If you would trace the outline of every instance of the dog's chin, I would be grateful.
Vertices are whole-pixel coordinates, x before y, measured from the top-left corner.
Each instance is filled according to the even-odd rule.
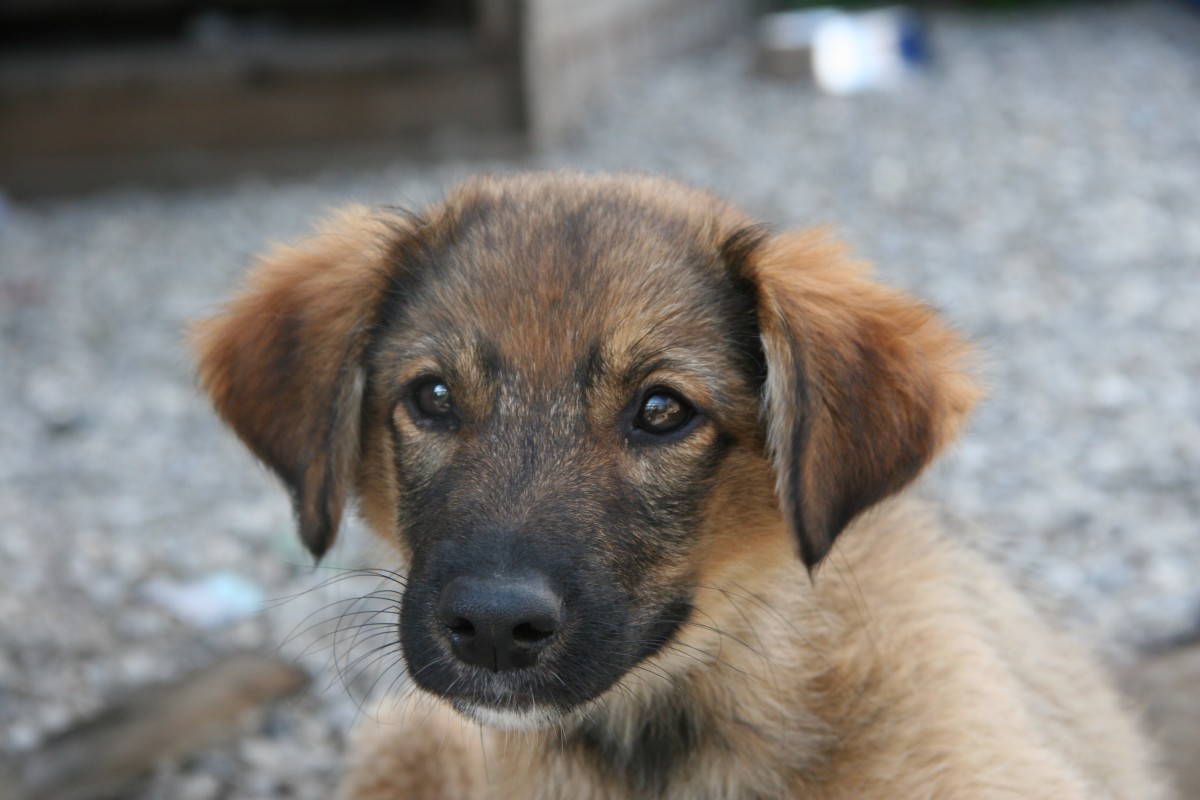
[[[523,710],[499,709],[462,700],[454,700],[450,703],[459,713],[472,720],[486,726],[503,730],[516,731],[528,731],[546,728],[559,723],[563,718],[563,714],[556,709],[534,706]]]

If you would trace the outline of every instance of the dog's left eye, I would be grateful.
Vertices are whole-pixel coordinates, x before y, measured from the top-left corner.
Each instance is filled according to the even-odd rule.
[[[648,393],[643,400],[635,421],[638,428],[651,434],[662,435],[674,432],[685,426],[694,417],[694,410],[689,404],[675,393],[662,389],[656,389]]]
[[[412,388],[412,405],[421,416],[432,419],[441,419],[449,417],[453,411],[453,404],[450,391],[444,380],[440,378],[432,377],[420,381]]]

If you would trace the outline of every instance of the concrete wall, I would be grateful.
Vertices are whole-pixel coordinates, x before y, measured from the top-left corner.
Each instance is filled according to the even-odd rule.
[[[607,91],[612,91],[655,61],[721,40],[744,25],[752,4],[746,0],[517,0],[527,132],[534,146],[546,146],[562,139],[580,120],[587,106]]]

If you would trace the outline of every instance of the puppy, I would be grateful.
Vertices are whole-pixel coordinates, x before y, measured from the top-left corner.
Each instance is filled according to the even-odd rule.
[[[345,210],[312,240],[268,254],[224,313],[200,325],[197,338],[202,382],[222,417],[289,488],[304,543],[318,558],[330,546],[352,495],[373,531],[396,548],[407,576],[396,632],[421,709],[407,702],[357,735],[342,793],[352,800],[395,798],[1138,798],[1163,798],[1141,738],[1095,665],[1045,625],[993,570],[941,532],[926,511],[896,496],[955,435],[980,391],[964,369],[968,348],[925,306],[877,283],[820,233],[774,234],[711,195],[658,178],[552,173],[473,179],[421,215],[386,209]]]

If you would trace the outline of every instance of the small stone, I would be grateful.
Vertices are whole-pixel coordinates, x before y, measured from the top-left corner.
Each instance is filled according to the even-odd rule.
[[[25,388],[27,402],[37,413],[51,435],[60,435],[71,432],[80,426],[85,419],[87,394],[79,378],[49,367],[44,367],[35,371],[29,378]]]
[[[213,800],[221,796],[223,788],[220,782],[214,775],[202,773],[181,776],[174,791],[174,796],[179,800]]]

